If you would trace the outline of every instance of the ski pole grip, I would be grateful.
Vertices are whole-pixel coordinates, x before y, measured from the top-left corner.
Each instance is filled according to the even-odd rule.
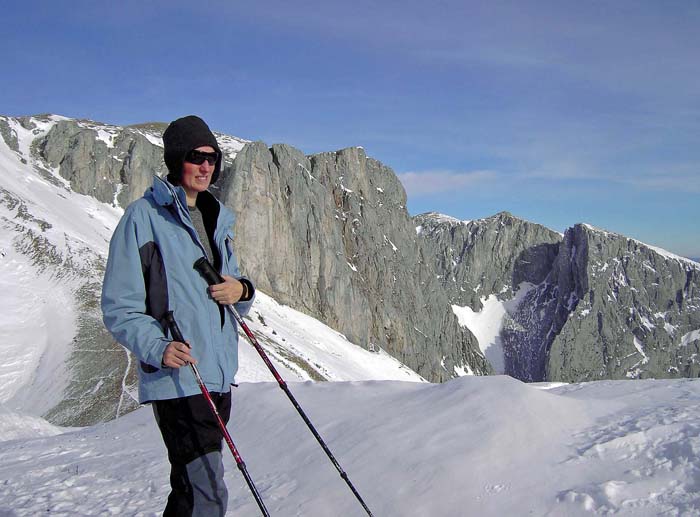
[[[171,334],[174,340],[180,342],[185,343],[185,340],[174,318],[173,311],[167,311],[164,318],[167,324]]]
[[[199,272],[202,275],[209,285],[213,285],[218,284],[224,282],[223,278],[214,268],[211,264],[204,256],[194,262],[193,268]]]

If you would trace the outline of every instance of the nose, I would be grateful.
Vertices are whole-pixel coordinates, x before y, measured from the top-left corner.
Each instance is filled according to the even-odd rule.
[[[200,171],[207,172],[215,166],[216,165],[210,165],[208,161],[206,160],[204,160],[202,164],[199,167]]]

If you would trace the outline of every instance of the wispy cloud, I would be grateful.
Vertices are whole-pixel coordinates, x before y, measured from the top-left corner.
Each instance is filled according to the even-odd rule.
[[[632,177],[626,178],[620,182],[641,190],[672,192],[693,193],[700,193],[700,170],[697,174],[691,175],[660,174],[634,178]]]
[[[495,181],[499,176],[498,172],[486,170],[461,172],[452,171],[437,170],[431,171],[408,172],[397,174],[409,196],[416,197],[445,193],[457,193],[485,184]]]

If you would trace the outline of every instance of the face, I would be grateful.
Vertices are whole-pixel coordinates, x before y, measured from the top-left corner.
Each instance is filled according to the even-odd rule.
[[[181,184],[186,193],[188,204],[193,205],[199,192],[203,192],[209,187],[213,173],[215,169],[215,165],[210,165],[206,159],[202,164],[198,165],[185,161],[183,162]],[[204,152],[215,152],[214,148],[210,146],[200,146],[195,149]]]

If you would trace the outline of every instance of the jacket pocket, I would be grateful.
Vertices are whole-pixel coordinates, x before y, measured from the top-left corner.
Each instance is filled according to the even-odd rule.
[[[158,372],[160,369],[142,361],[140,363],[140,367],[143,372],[148,374]]]

